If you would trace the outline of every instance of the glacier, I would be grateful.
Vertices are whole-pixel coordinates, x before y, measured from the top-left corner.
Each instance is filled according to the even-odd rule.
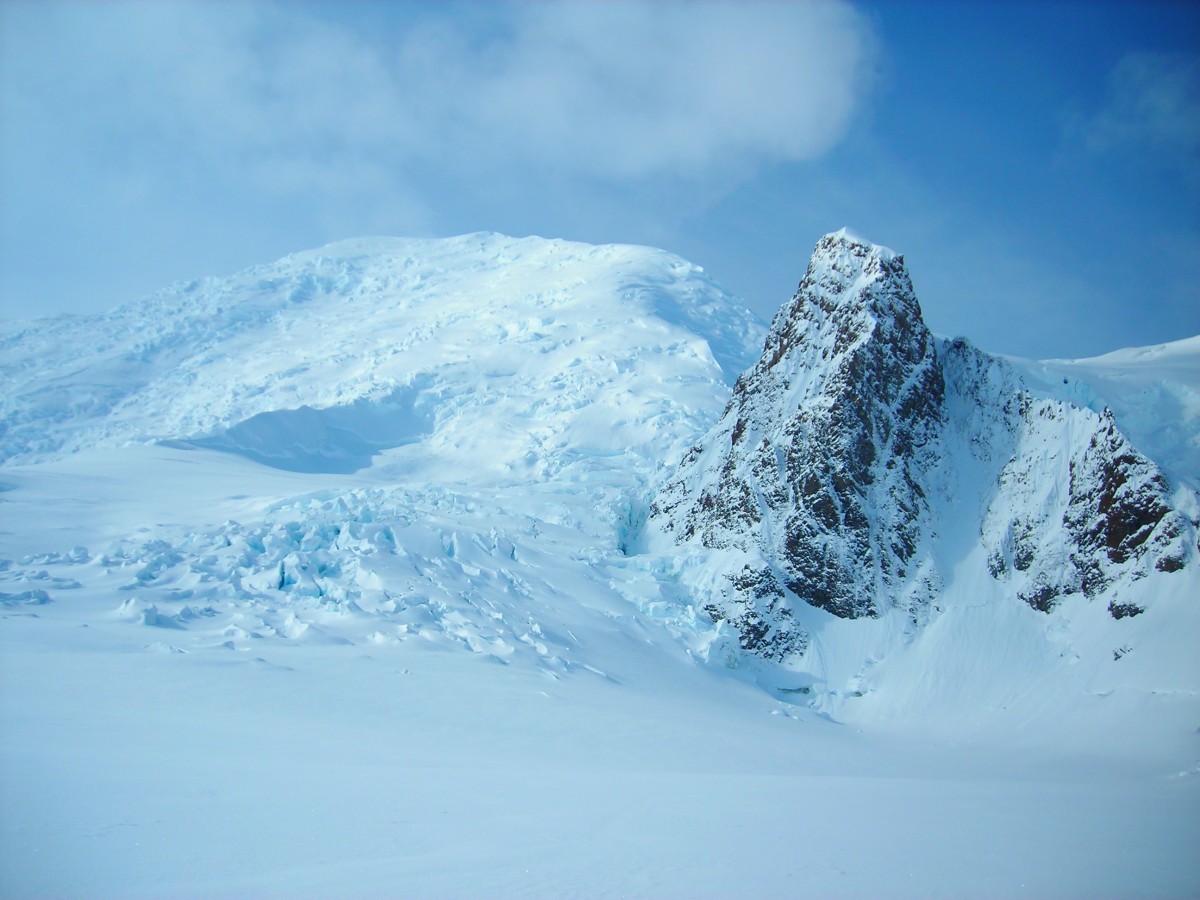
[[[865,310],[831,303],[807,320],[786,306],[768,328],[694,264],[652,248],[476,234],[441,240],[370,238],[339,242],[223,278],[184,282],[103,315],[3,323],[0,334],[0,770],[0,885],[6,895],[558,895],[1188,893],[1199,887],[1190,858],[1197,834],[1197,480],[1200,338],[1081,361],[1004,360],[926,330],[901,256],[840,231],[817,246],[834,264],[811,279],[851,296],[875,284],[862,259],[904,285]],[[680,543],[661,520],[709,484],[713,508],[738,511],[737,492],[787,470],[786,452],[722,457],[717,437],[750,448],[803,431],[839,437],[833,455],[796,454],[795,471],[832,486],[869,445],[856,532],[830,520],[808,534],[809,545],[839,546],[840,583],[860,586],[858,563],[873,553],[869,587],[823,603],[783,567],[787,515],[702,522]],[[1153,553],[1108,560],[1089,594],[1063,516],[1084,520],[1092,483],[1082,480],[1094,438],[1127,463],[1177,529]],[[903,365],[851,353],[882,320]],[[866,414],[845,403],[848,373],[873,372]],[[820,401],[791,432],[774,402]]]

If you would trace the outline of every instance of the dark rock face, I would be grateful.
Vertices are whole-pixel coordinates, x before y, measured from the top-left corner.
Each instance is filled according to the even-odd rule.
[[[730,589],[722,594],[720,601],[707,603],[703,609],[715,620],[726,620],[737,632],[741,648],[772,661],[781,661],[804,652],[808,644],[808,635],[795,625],[790,604],[782,588],[769,568],[756,568],[746,565],[740,572],[726,577]]]
[[[1078,548],[1087,554],[1101,551],[1115,564],[1141,554],[1156,528],[1171,511],[1163,498],[1168,488],[1165,480],[1150,461],[1135,451],[1117,430],[1111,414],[1106,411],[1100,428],[1093,436],[1081,460],[1071,466],[1071,504],[1065,521],[1076,535]]]
[[[1069,594],[1094,597],[1122,579],[1139,580],[1150,571],[1171,572],[1183,568],[1186,554],[1184,538],[1190,523],[1168,503],[1170,487],[1156,465],[1130,445],[1107,410],[1099,414],[1052,400],[1035,401],[1023,394],[1015,422],[1016,450],[998,477],[998,488],[983,523],[983,537],[989,553],[989,568],[996,579],[1011,585],[1017,597],[1039,611],[1050,612]]]
[[[940,426],[944,385],[932,338],[924,323],[903,258],[840,234],[822,238],[796,295],[775,319],[759,364],[742,378],[734,398],[740,430],[762,434],[749,482],[770,486],[764,497],[784,524],[777,549],[787,589],[804,601],[842,617],[874,616],[893,604],[918,551],[928,512],[923,465]],[[763,404],[763,398],[784,398],[795,395],[795,404]],[[782,456],[782,468],[768,466],[771,456]],[[807,381],[809,389],[796,397],[796,388]],[[822,367],[818,378],[809,367]]]
[[[710,616],[736,627],[742,649],[778,661],[803,652],[809,640],[794,615],[805,603],[842,618],[874,617],[898,608],[917,624],[935,611],[943,582],[932,553],[940,539],[936,513],[975,530],[984,547],[988,571],[1015,599],[1048,613],[1068,594],[1094,596],[1120,581],[1134,582],[1151,571],[1174,572],[1186,565],[1192,524],[1170,506],[1168,484],[1155,465],[1130,445],[1107,410],[1101,413],[1031,394],[1011,365],[960,340],[940,343],[927,331],[902,257],[839,232],[821,239],[797,292],[775,317],[759,361],[739,377],[721,421],[688,453],[651,507],[648,528],[712,551],[726,574],[706,584],[701,605]],[[1118,618],[1140,613],[1138,604],[1116,602],[1109,610]]]
[[[1148,552],[1157,551],[1155,565],[1159,571],[1176,571],[1184,565],[1180,548],[1172,548],[1183,529],[1183,521],[1167,503],[1168,484],[1152,462],[1135,450],[1117,429],[1111,414],[1106,410],[1085,451],[1070,467],[1070,502],[1062,521],[1073,540],[1072,562],[1081,575],[1081,585],[1085,595],[1093,596],[1112,582],[1112,577],[1104,563],[1118,565],[1139,560]]]
[[[1130,602],[1119,602],[1114,600],[1109,603],[1108,610],[1114,619],[1120,619],[1139,615],[1145,611],[1143,607]]]
[[[749,567],[760,574],[751,589],[740,575],[733,579],[729,608],[709,611],[738,625],[748,649],[764,646],[757,620],[780,621],[787,599],[780,589],[761,592],[762,584],[781,583],[793,597],[842,617],[875,616],[899,602],[900,594],[919,572],[932,583],[928,566],[918,559],[929,526],[926,475],[936,455],[944,386],[933,339],[924,324],[902,257],[837,233],[821,240],[796,295],[776,316],[759,362],[739,378],[720,425],[685,459],[675,480],[663,491],[650,516],[681,541],[697,540],[713,549],[735,548],[761,556],[769,564]],[[919,606],[927,597],[905,600]]]

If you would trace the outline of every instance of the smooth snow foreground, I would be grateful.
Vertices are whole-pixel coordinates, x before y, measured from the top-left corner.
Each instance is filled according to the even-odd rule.
[[[800,693],[784,671],[741,653],[728,627],[705,617],[671,556],[651,552],[641,535],[650,495],[696,438],[718,421],[735,377],[758,356],[766,329],[692,265],[660,251],[475,235],[448,241],[348,241],[230,277],[186,285],[104,317],[26,323],[0,335],[0,449],[0,894],[7,896],[1190,896],[1200,891],[1200,755],[1194,566],[1112,643],[1111,617],[1077,604],[1047,615],[1020,605],[958,606],[914,635],[896,620],[828,621],[815,639],[830,655],[824,682]],[[1187,485],[1187,435],[1168,433],[1173,477]],[[1191,395],[1171,387],[1160,396],[1183,405]],[[1119,387],[1117,359],[1101,373]]]

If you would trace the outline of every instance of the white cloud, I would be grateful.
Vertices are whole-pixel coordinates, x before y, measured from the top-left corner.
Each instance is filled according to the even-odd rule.
[[[769,4],[652,4],[580,3],[576,4],[531,4],[513,9],[512,30],[477,54],[446,51],[427,76],[446,79],[452,90],[435,93],[437,105],[506,153],[605,178],[639,176],[681,169],[690,174],[733,162],[811,159],[826,151],[842,137],[869,79],[870,41],[862,21],[849,6],[823,3]]]
[[[875,50],[872,31],[845,2],[748,3],[576,2],[397,4],[6,1],[0,4],[0,264],[0,314],[20,315],[12,296],[94,294],[92,308],[134,296],[174,278],[220,270],[347,235],[377,232],[416,234],[485,228],[538,231],[585,239],[628,239],[631,220],[669,231],[676,202],[701,203],[772,162],[815,159],[842,140],[870,84]],[[46,268],[70,246],[72,273]],[[604,218],[625,223],[607,231],[595,224]]]
[[[1106,105],[1085,124],[1084,135],[1088,146],[1095,151],[1121,150],[1157,154],[1192,164],[1200,153],[1200,64],[1195,57],[1148,53],[1135,53],[1125,56],[1111,72]]]
[[[369,34],[363,24],[315,17],[302,6],[154,3],[26,6],[9,15],[6,30],[15,31],[6,76],[15,115],[32,106],[68,125],[62,131],[86,143],[82,153],[105,155],[98,164],[117,165],[167,152],[200,162],[267,168],[296,157],[347,164],[416,161],[464,164],[481,152],[519,163],[614,179],[680,169],[693,173],[730,162],[808,159],[823,153],[843,135],[869,75],[870,39],[861,18],[844,3],[519,3],[472,18],[473,7],[423,8],[394,24],[395,34]]]

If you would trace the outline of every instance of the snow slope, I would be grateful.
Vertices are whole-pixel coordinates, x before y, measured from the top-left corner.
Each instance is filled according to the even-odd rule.
[[[1194,568],[1141,614],[1114,621],[1105,607],[1071,595],[1048,615],[1013,601],[1012,587],[990,576],[979,532],[939,544],[937,563],[954,598],[918,629],[902,611],[851,621],[814,609],[804,623],[812,668],[781,667],[746,653],[728,624],[708,614],[696,574],[725,564],[719,552],[658,547],[643,526],[654,493],[693,444],[719,421],[737,376],[758,358],[767,329],[692,264],[653,249],[470,234],[441,242],[377,238],[342,242],[230,276],[181,285],[103,316],[6,324],[0,351],[0,889],[7,896],[559,896],[1188,894],[1200,887],[1191,861],[1198,825]]]
[[[1151,347],[1122,349],[1092,359],[1043,361],[1011,360],[1027,381],[1060,399],[1098,411],[1108,406],[1123,431],[1174,479],[1200,491],[1200,336]]]
[[[660,251],[624,246],[592,247],[558,241],[471,235],[444,241],[374,239],[340,242],[226,278],[187,283],[104,316],[60,319],[13,328],[0,341],[6,390],[0,408],[3,457],[19,461],[46,459],[89,448],[171,439],[204,443],[297,471],[360,469],[374,453],[427,437],[430,448],[453,452],[466,470],[483,461],[488,467],[564,465],[574,451],[595,450],[595,456],[661,441],[658,434],[694,428],[697,416],[753,357],[761,329],[749,313],[725,302],[726,296],[698,268]],[[439,420],[454,432],[438,435]]]

